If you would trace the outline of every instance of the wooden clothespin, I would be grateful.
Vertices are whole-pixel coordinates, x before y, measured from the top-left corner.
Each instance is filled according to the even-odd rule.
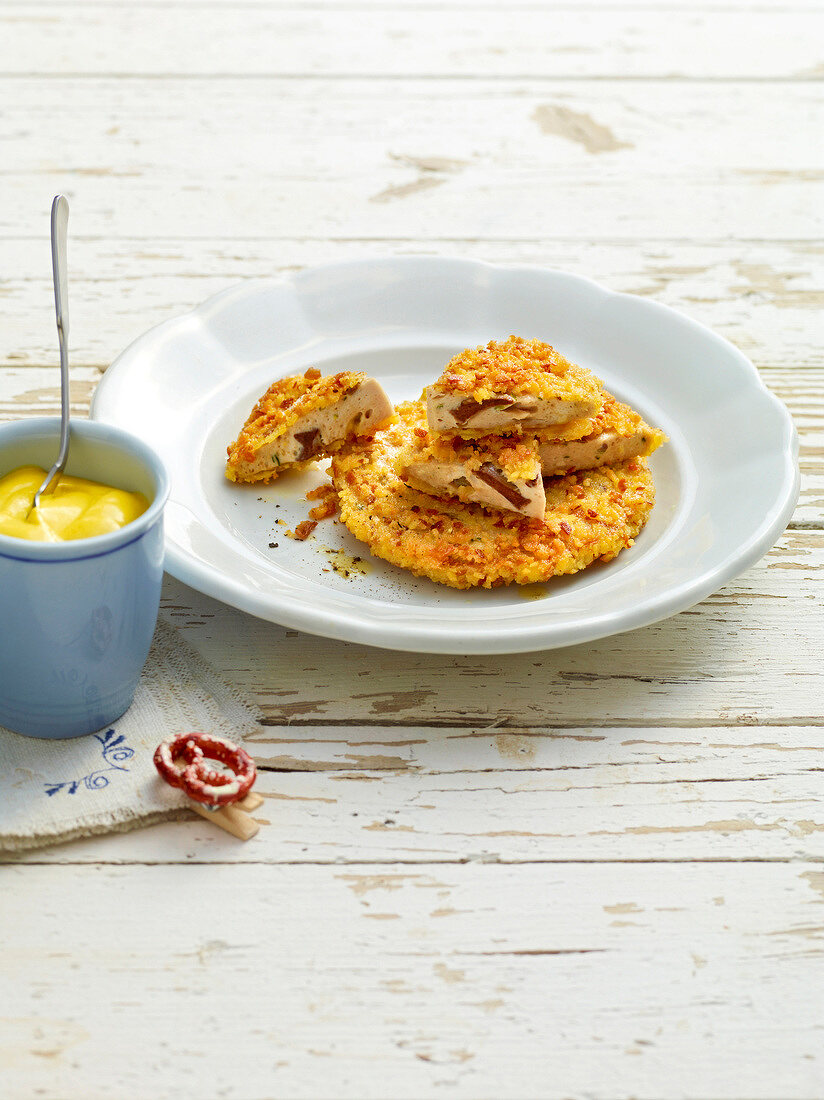
[[[245,750],[226,739],[195,732],[180,735],[159,745],[154,753],[154,763],[161,777],[172,786],[182,789],[189,797],[189,804],[196,813],[241,840],[247,841],[258,832],[260,825],[249,814],[263,804],[263,798],[250,790],[257,776],[254,761]],[[210,762],[223,764],[223,771],[211,766]]]
[[[205,819],[241,840],[245,841],[251,839],[259,830],[260,824],[251,817],[250,813],[261,806],[265,800],[259,795],[251,791],[240,801],[214,809],[190,799],[189,802],[191,809]]]

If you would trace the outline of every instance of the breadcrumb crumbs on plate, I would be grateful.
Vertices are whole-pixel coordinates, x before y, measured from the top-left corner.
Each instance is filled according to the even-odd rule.
[[[313,520],[305,520],[298,524],[294,531],[287,530],[286,535],[294,540],[305,541],[310,536],[317,526],[317,521]]]
[[[337,494],[333,484],[326,482],[306,492],[305,497],[307,501],[319,500],[320,503],[309,511],[309,516],[316,521],[321,521],[336,515],[338,508]]]
[[[334,495],[336,491],[333,485],[327,482],[320,485],[308,491],[304,496],[307,501],[319,499],[323,499],[329,496]]]
[[[333,497],[329,497],[313,508],[309,512],[309,516],[316,521],[320,521],[330,518],[336,514],[338,510],[337,496]]]

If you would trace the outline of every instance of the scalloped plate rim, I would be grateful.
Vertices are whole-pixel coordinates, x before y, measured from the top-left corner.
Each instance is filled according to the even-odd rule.
[[[605,300],[625,301],[631,308],[654,313],[683,325],[716,343],[783,422],[782,456],[784,464],[781,488],[756,530],[750,533],[736,555],[633,608],[592,615],[584,621],[550,622],[514,620],[479,638],[477,625],[438,623],[437,627],[407,623],[402,628],[390,627],[384,622],[343,615],[331,616],[303,607],[299,613],[265,603],[257,592],[212,567],[205,566],[167,538],[165,570],[197,590],[259,618],[336,639],[386,648],[419,652],[481,654],[525,652],[580,644],[653,624],[689,608],[747,569],[767,552],[785,528],[797,502],[800,484],[797,433],[787,409],[765,384],[754,364],[731,342],[677,309],[656,301],[605,287],[590,277],[534,264],[499,263],[444,256],[381,257],[339,261],[308,267],[297,272],[240,281],[216,293],[192,309],[150,328],[130,343],[111,364],[93,395],[90,416],[94,419],[108,419],[101,411],[112,382],[140,352],[163,343],[166,337],[198,318],[207,327],[206,317],[267,288],[291,288],[299,295],[301,282],[320,272],[354,273],[358,268],[447,266],[468,271],[480,269],[517,276],[549,276]]]

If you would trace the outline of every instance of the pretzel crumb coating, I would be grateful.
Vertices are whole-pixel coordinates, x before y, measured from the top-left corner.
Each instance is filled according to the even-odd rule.
[[[469,437],[520,429],[535,429],[587,418],[597,413],[601,404],[600,382],[591,372],[571,362],[550,345],[539,341],[510,336],[507,340],[464,350],[450,360],[440,377],[426,390],[428,423],[432,431],[449,432]],[[587,426],[582,422],[580,434],[586,434]]]
[[[513,510],[523,515],[543,517],[545,502],[541,465],[535,438],[527,436],[486,436],[475,439],[433,434],[427,430],[425,408],[418,402],[416,409],[417,422],[409,433],[407,445],[400,451],[396,468],[401,480],[407,485],[438,497],[454,497],[466,503],[474,503],[493,509]]]
[[[540,582],[559,575],[574,573],[598,559],[608,561],[630,545],[647,520],[654,501],[654,489],[649,469],[644,459],[551,479],[545,484],[546,504],[543,519],[525,518],[512,512],[488,512],[479,506],[454,500],[443,501],[404,484],[397,472],[398,457],[422,419],[420,402],[398,406],[398,420],[367,443],[357,444],[332,459],[331,476],[339,497],[341,521],[377,556],[436,582],[460,589]]]
[[[325,377],[314,367],[301,376],[291,376],[274,382],[259,399],[246,420],[236,440],[227,449],[226,477],[238,482],[269,482],[287,469],[299,469],[315,458],[328,457],[351,440],[370,437],[375,431],[389,423],[394,413],[392,404],[378,383],[363,372],[343,372]]]
[[[650,455],[668,439],[664,433],[648,424],[629,406],[619,401],[605,390],[602,409],[592,420],[592,430],[583,438],[573,439],[560,437],[550,429],[536,436],[544,476],[548,476],[584,469],[591,469]]]

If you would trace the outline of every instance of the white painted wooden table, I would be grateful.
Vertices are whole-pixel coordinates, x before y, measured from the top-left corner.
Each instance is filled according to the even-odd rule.
[[[71,198],[72,363],[76,413],[83,414],[100,373],[133,337],[238,280],[351,256],[430,253],[554,265],[678,307],[738,343],[793,412],[802,436],[802,500],[787,533],[761,563],[696,608],[659,625],[577,649],[501,658],[412,656],[325,641],[251,619],[168,579],[163,607],[188,640],[261,711],[267,735],[257,746],[267,826],[244,846],[197,820],[75,843],[7,862],[0,870],[0,1094],[3,1100],[324,1097],[816,1098],[824,1095],[824,738],[821,707],[824,579],[824,361],[821,354],[824,7],[819,0],[633,3],[626,0],[490,3],[474,0],[169,0],[0,0],[0,418],[54,412],[59,401],[46,218],[54,192]]]

